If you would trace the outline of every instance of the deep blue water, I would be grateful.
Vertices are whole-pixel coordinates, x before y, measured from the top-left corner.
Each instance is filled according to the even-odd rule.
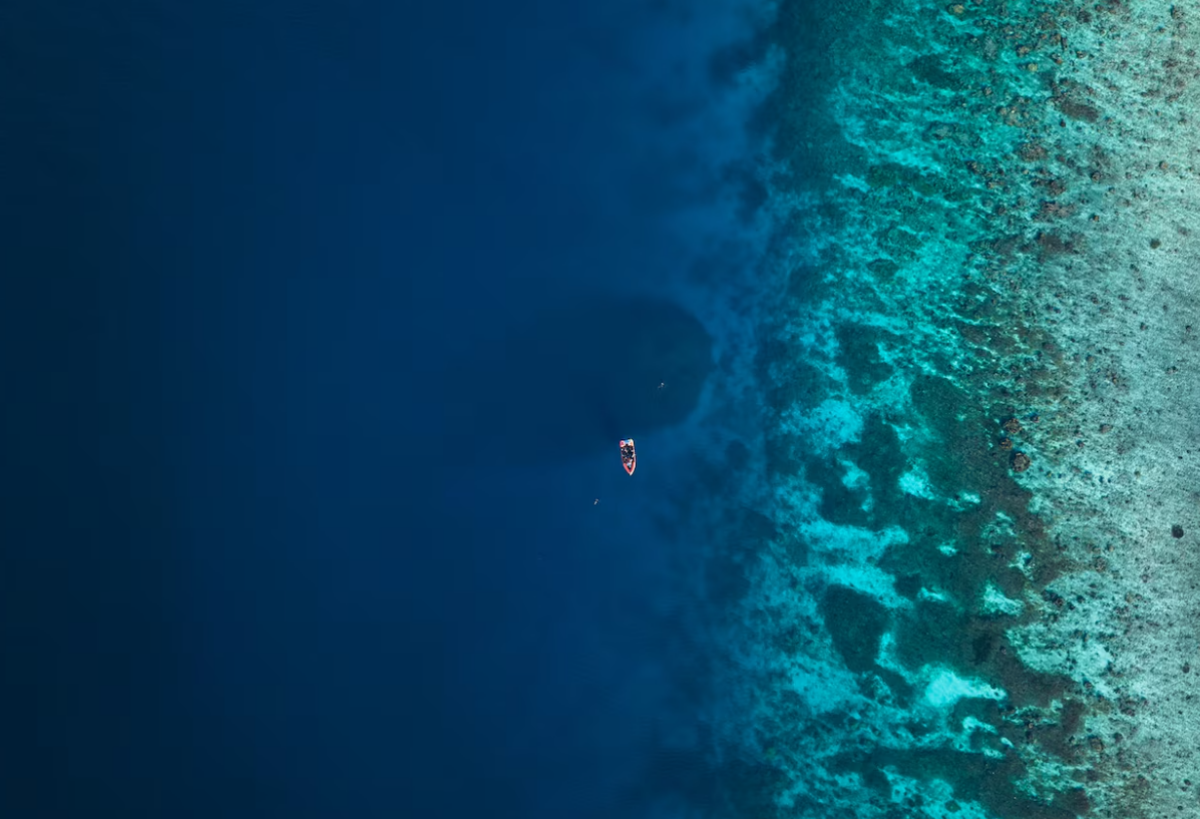
[[[640,66],[648,49],[686,57],[690,45],[672,40],[672,10],[639,3],[172,3],[136,0],[109,7],[46,0],[11,4],[0,15],[0,203],[6,249],[3,279],[7,454],[6,521],[0,591],[6,652],[0,798],[5,816],[238,817],[634,817],[696,793],[703,766],[704,658],[684,640],[695,612],[671,574],[687,550],[662,523],[688,478],[654,455],[695,398],[664,406],[648,381],[703,383],[710,352],[705,332],[663,298],[684,257],[664,226],[690,187],[703,145],[670,147],[670,130],[698,103],[694,88],[652,97]],[[617,437],[643,439],[635,480],[620,472]]]

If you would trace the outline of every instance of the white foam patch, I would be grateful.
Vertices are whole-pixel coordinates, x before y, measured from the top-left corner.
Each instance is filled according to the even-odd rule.
[[[929,707],[940,710],[952,707],[960,698],[982,698],[1000,700],[1007,696],[1004,691],[977,680],[960,677],[950,669],[939,668],[933,671],[922,698],[922,702]]]
[[[994,746],[1003,744],[1003,740],[1000,736],[997,728],[972,716],[968,716],[963,719],[957,729],[952,726],[947,726],[947,732],[951,737],[951,746],[962,753],[978,753],[993,758],[1004,758],[1005,752]],[[977,734],[988,734],[996,737],[995,741],[982,743],[978,742]]]
[[[869,474],[851,461],[838,459],[838,463],[844,468],[845,472],[842,479],[843,485],[850,489],[866,489],[869,485]]]
[[[899,482],[900,489],[905,493],[917,497],[932,500],[937,498],[930,485],[928,476],[920,465],[914,467],[900,477]]]
[[[1020,601],[1008,597],[998,588],[994,584],[989,582],[983,593],[982,610],[984,614],[1001,615],[1009,615],[1016,616],[1020,614],[1024,608],[1024,604]]]
[[[829,581],[834,584],[848,587],[869,595],[888,608],[900,608],[912,606],[910,602],[896,592],[893,585],[895,577],[871,565],[838,565],[827,568],[825,574]]]
[[[891,527],[877,532],[862,528],[838,525],[821,518],[814,518],[799,524],[800,532],[816,551],[846,551],[863,561],[882,556],[891,546],[907,543],[909,539],[907,533],[899,527]]]
[[[846,173],[837,175],[834,178],[844,187],[868,193],[872,190],[867,181],[853,174]]]
[[[854,693],[856,685],[854,675],[847,671],[823,666],[812,667],[796,663],[790,668],[789,681],[792,689],[802,696],[807,707],[815,714],[827,713],[847,708],[855,701]]]
[[[809,451],[819,454],[828,453],[848,443],[860,441],[863,424],[862,417],[852,405],[847,402],[834,399],[827,399],[811,410],[799,406],[791,407],[781,419],[780,428],[782,432],[802,436]]]
[[[1031,566],[1033,559],[1033,554],[1027,551],[1022,551],[1014,556],[1014,560],[1007,565],[1011,568],[1014,568],[1023,573],[1028,579],[1033,580],[1033,574]]]
[[[932,590],[922,587],[918,593],[918,599],[946,603],[952,603],[951,598],[941,590]]]

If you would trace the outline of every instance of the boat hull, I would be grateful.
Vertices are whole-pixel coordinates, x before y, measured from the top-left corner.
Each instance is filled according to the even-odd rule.
[[[634,442],[632,438],[629,439],[622,439],[619,444],[623,467],[628,475],[632,476],[636,468],[636,451],[634,447]]]

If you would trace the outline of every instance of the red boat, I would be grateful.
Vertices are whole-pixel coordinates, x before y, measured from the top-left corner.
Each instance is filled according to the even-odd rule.
[[[636,466],[636,455],[633,438],[623,439],[619,443],[620,448],[621,458],[624,469],[630,476],[634,473]]]

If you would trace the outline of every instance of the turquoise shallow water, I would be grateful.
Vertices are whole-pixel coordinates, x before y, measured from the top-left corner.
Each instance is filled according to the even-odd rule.
[[[1200,815],[1194,752],[1200,720],[1187,683],[1196,660],[1195,471],[1188,409],[1195,395],[1198,178],[1190,123],[1197,36],[1180,6],[1015,2],[921,3],[882,1],[852,6],[786,3],[747,52],[773,88],[754,120],[771,145],[754,173],[765,260],[758,269],[754,374],[767,421],[740,473],[747,501],[765,521],[756,534],[738,533],[722,567],[746,578],[737,620],[728,633],[741,703],[722,726],[737,775],[729,803],[739,815],[817,817],[1032,817]]]

